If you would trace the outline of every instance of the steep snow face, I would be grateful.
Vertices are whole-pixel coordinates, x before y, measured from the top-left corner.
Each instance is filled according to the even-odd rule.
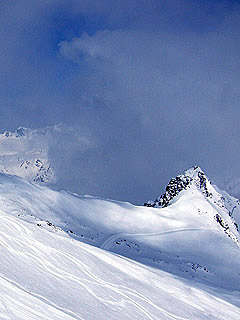
[[[235,227],[231,224],[233,220],[229,215],[227,210],[216,203],[208,201],[207,197],[195,186],[179,193],[171,205],[163,208],[136,207],[130,204],[63,192],[57,192],[45,187],[33,185],[20,178],[1,174],[0,179],[0,212],[9,214],[21,220],[27,221],[34,225],[38,228],[55,232],[62,230],[75,239],[121,255],[148,265],[188,279],[194,279],[199,282],[235,290],[239,289],[240,252],[239,247],[239,234]],[[215,218],[219,214],[229,225],[229,229]],[[211,200],[215,199],[213,194]]]
[[[57,126],[36,130],[20,127],[12,133],[7,131],[0,135],[0,172],[20,176],[34,183],[45,184],[52,184],[56,182],[56,176],[54,172],[54,168],[50,165],[48,154],[49,148],[49,141],[54,132],[58,130]]]

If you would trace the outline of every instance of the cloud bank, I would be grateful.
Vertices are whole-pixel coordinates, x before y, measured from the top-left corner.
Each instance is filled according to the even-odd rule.
[[[84,152],[74,142],[70,158],[67,143],[61,166],[71,166],[67,187],[74,191],[140,203],[159,194],[169,179],[193,164],[198,164],[215,180],[240,175],[238,160],[240,155],[239,140],[240,56],[239,30],[240,26],[240,7],[238,1],[167,1],[123,1],[44,1],[38,4],[27,1],[2,4],[0,38],[3,44],[0,56],[2,80],[0,108],[2,112],[0,123],[2,131],[23,125],[33,127],[40,127],[61,122],[89,136],[95,146]]]

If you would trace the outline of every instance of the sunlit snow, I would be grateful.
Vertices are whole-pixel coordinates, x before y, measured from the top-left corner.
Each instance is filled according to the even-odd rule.
[[[34,185],[19,177],[0,174],[0,240],[1,254],[0,277],[0,319],[7,319],[192,319],[240,319],[240,296],[239,292],[240,262],[239,234],[236,228],[240,210],[238,201],[214,187],[208,182],[208,188],[213,196],[207,198],[196,184],[180,192],[166,208],[137,207],[127,203],[87,196],[81,196],[63,191],[58,192],[45,187]],[[216,215],[220,216],[223,222],[217,220]]]

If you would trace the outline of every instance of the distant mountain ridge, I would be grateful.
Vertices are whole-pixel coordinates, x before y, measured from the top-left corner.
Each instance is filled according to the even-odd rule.
[[[56,182],[56,177],[53,165],[50,162],[48,154],[49,150],[49,145],[51,142],[51,136],[59,129],[59,125],[40,129],[31,129],[24,127],[19,127],[13,132],[6,131],[2,134],[0,134],[0,172],[19,176],[33,183],[48,185],[52,184]]]
[[[76,164],[76,155],[79,155],[90,149],[94,144],[87,131],[79,127],[72,127],[61,123],[56,125],[40,128],[32,129],[21,126],[13,131],[6,131],[0,134],[0,173],[4,173],[21,177],[34,184],[49,186],[50,188],[69,190],[78,192],[81,178],[81,166]],[[80,177],[78,180],[78,174]]]
[[[32,131],[28,128],[22,127],[17,128],[14,132],[5,131],[3,134],[5,137],[12,137],[19,138],[23,136],[25,136],[31,132]]]

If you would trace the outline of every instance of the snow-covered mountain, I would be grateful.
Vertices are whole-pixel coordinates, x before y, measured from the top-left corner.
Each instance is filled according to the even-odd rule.
[[[54,169],[50,163],[48,154],[49,150],[49,141],[54,133],[58,130],[59,126],[55,126],[42,129],[37,129],[33,130],[24,127],[20,127],[13,132],[6,131],[2,134],[0,134],[0,172],[19,176],[25,178],[25,179],[34,183],[45,184],[52,184],[56,182],[56,176],[54,172]]]
[[[194,166],[175,178],[171,179],[167,186],[164,194],[163,194],[154,201],[148,201],[143,205],[149,207],[162,208],[167,207],[174,203],[179,197],[189,193],[200,193],[212,207],[216,209],[216,212],[214,217],[227,235],[235,241],[238,242],[240,221],[240,206],[239,200],[229,195],[225,192],[221,190],[216,186],[213,186],[200,167]],[[199,215],[202,209],[198,208]]]
[[[120,202],[75,194],[64,191],[58,192],[43,186],[36,185],[16,176],[0,174],[0,240],[1,250],[0,279],[1,285],[0,314],[3,319],[192,319],[239,319],[240,315],[240,271],[240,251],[239,244],[240,206],[238,200],[213,186],[199,167],[193,167],[169,182],[165,193],[155,201],[149,202],[144,206],[134,206],[129,203]]]
[[[66,186],[72,185],[72,190],[78,190],[78,186],[74,185],[74,181],[78,181],[73,173],[73,163],[72,158],[76,157],[74,152],[81,153],[88,149],[91,145],[89,137],[78,128],[73,128],[62,124],[52,126],[38,129],[32,129],[20,127],[13,132],[6,131],[0,135],[0,173],[5,173],[21,177],[35,184],[50,186],[57,189],[66,189]]]

